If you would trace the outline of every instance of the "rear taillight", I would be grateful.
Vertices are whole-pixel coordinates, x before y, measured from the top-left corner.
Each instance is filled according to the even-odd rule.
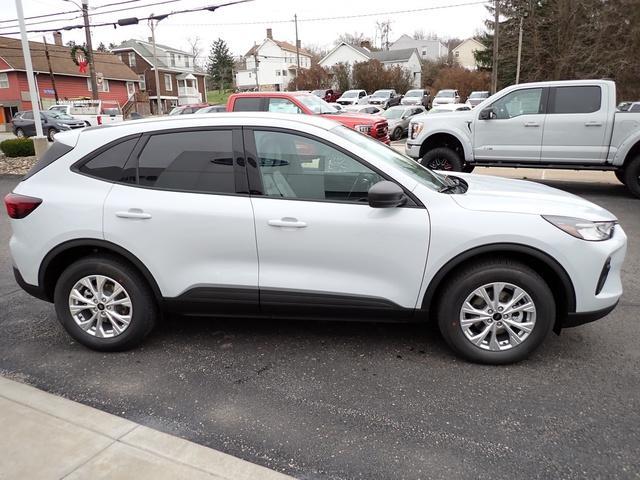
[[[26,217],[38,207],[42,202],[42,200],[38,198],[11,193],[10,193],[5,196],[4,200],[9,217],[15,219],[21,219]]]
[[[97,124],[100,125],[102,124],[102,117],[103,116],[99,115],[97,117]]]

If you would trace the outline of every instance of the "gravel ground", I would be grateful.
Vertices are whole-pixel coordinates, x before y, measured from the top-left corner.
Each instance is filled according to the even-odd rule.
[[[10,158],[1,153],[0,154],[0,174],[18,175],[22,175],[26,174],[37,160],[35,156]]]

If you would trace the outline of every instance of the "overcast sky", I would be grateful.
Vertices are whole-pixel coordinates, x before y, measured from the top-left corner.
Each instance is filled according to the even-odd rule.
[[[208,51],[210,43],[218,37],[225,39],[233,55],[244,54],[255,42],[259,43],[265,38],[266,28],[272,27],[274,39],[294,42],[295,36],[293,16],[296,12],[299,20],[298,29],[302,44],[330,48],[339,34],[346,32],[361,32],[373,38],[376,33],[376,22],[391,20],[390,42],[404,33],[411,35],[416,30],[437,34],[446,38],[466,38],[483,30],[487,12],[483,4],[469,0],[429,0],[407,1],[368,0],[255,0],[248,3],[224,7],[214,12],[202,12],[174,15],[160,22],[156,34],[156,41],[187,50],[188,38],[200,37],[204,55]],[[125,11],[92,16],[91,23],[114,21],[120,18],[147,16],[152,13],[163,14],[178,10],[226,3],[227,0],[185,0],[154,6],[144,6],[162,0],[142,0],[128,4],[94,9],[94,13],[123,8],[129,8]],[[94,47],[103,41],[107,46],[111,41],[116,43],[129,38],[145,39],[151,34],[146,23],[120,28],[102,27],[92,29]],[[22,0],[26,17],[77,9],[72,3],[64,0]],[[0,20],[16,19],[15,0],[0,0],[2,6]],[[27,26],[27,29],[51,28],[82,23],[81,18],[53,23]],[[85,40],[83,30],[63,31],[63,41],[74,40],[81,43]],[[90,8],[99,7],[124,0],[89,0]],[[11,23],[0,23],[0,33],[16,30]],[[338,16],[359,16],[354,18],[323,20],[304,20]],[[424,11],[393,14],[394,8],[398,10],[433,9]],[[29,34],[29,40],[42,41],[42,34]],[[58,18],[71,18],[76,15],[72,13]],[[26,22],[38,22],[46,19],[34,19]]]

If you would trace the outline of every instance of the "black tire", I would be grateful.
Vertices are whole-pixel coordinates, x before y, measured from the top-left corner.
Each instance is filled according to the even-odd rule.
[[[640,198],[640,155],[638,155],[627,164],[624,171],[625,175],[624,183],[629,191],[636,197]]]
[[[626,185],[625,170],[621,169],[619,170],[614,171],[614,173],[616,177],[621,183]]]
[[[422,158],[421,163],[423,165],[434,170],[456,171],[458,172],[462,171],[463,163],[458,153],[451,149],[446,147],[439,147],[428,151]]]
[[[472,362],[488,364],[507,364],[520,361],[528,357],[543,341],[552,329],[556,318],[556,307],[553,295],[548,285],[536,271],[522,263],[507,259],[492,259],[473,264],[457,272],[453,277],[446,280],[447,284],[442,292],[437,309],[439,327],[443,337],[456,354]],[[472,292],[482,286],[494,282],[505,282],[518,286],[527,292],[536,307],[536,321],[530,334],[521,343],[506,350],[496,351],[487,350],[473,344],[465,335],[460,325],[460,312],[465,301]]]
[[[70,336],[83,345],[91,349],[101,351],[121,351],[135,347],[149,334],[155,325],[158,314],[155,298],[145,278],[136,270],[128,264],[115,256],[105,255],[93,255],[79,260],[67,267],[57,281],[54,293],[54,302],[58,319]],[[118,282],[127,292],[131,301],[133,312],[129,325],[122,333],[111,338],[99,338],[88,333],[79,326],[71,315],[69,307],[69,294],[79,280],[90,275],[104,275]]]
[[[49,128],[47,131],[47,137],[48,141],[53,142],[54,140],[55,134],[59,133],[58,132],[55,128]]]
[[[475,167],[475,165],[467,163],[465,163],[462,171],[466,173],[471,173],[474,171]]]
[[[400,140],[402,137],[403,133],[403,129],[400,127],[396,127],[393,131],[392,136],[392,140]]]
[[[18,138],[25,138],[26,136],[23,129],[21,128],[17,128],[15,133]]]

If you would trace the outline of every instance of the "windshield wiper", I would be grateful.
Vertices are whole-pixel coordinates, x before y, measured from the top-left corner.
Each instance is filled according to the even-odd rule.
[[[437,191],[440,193],[448,193],[457,190],[458,186],[458,184],[449,184],[451,185],[446,185],[442,187]]]

